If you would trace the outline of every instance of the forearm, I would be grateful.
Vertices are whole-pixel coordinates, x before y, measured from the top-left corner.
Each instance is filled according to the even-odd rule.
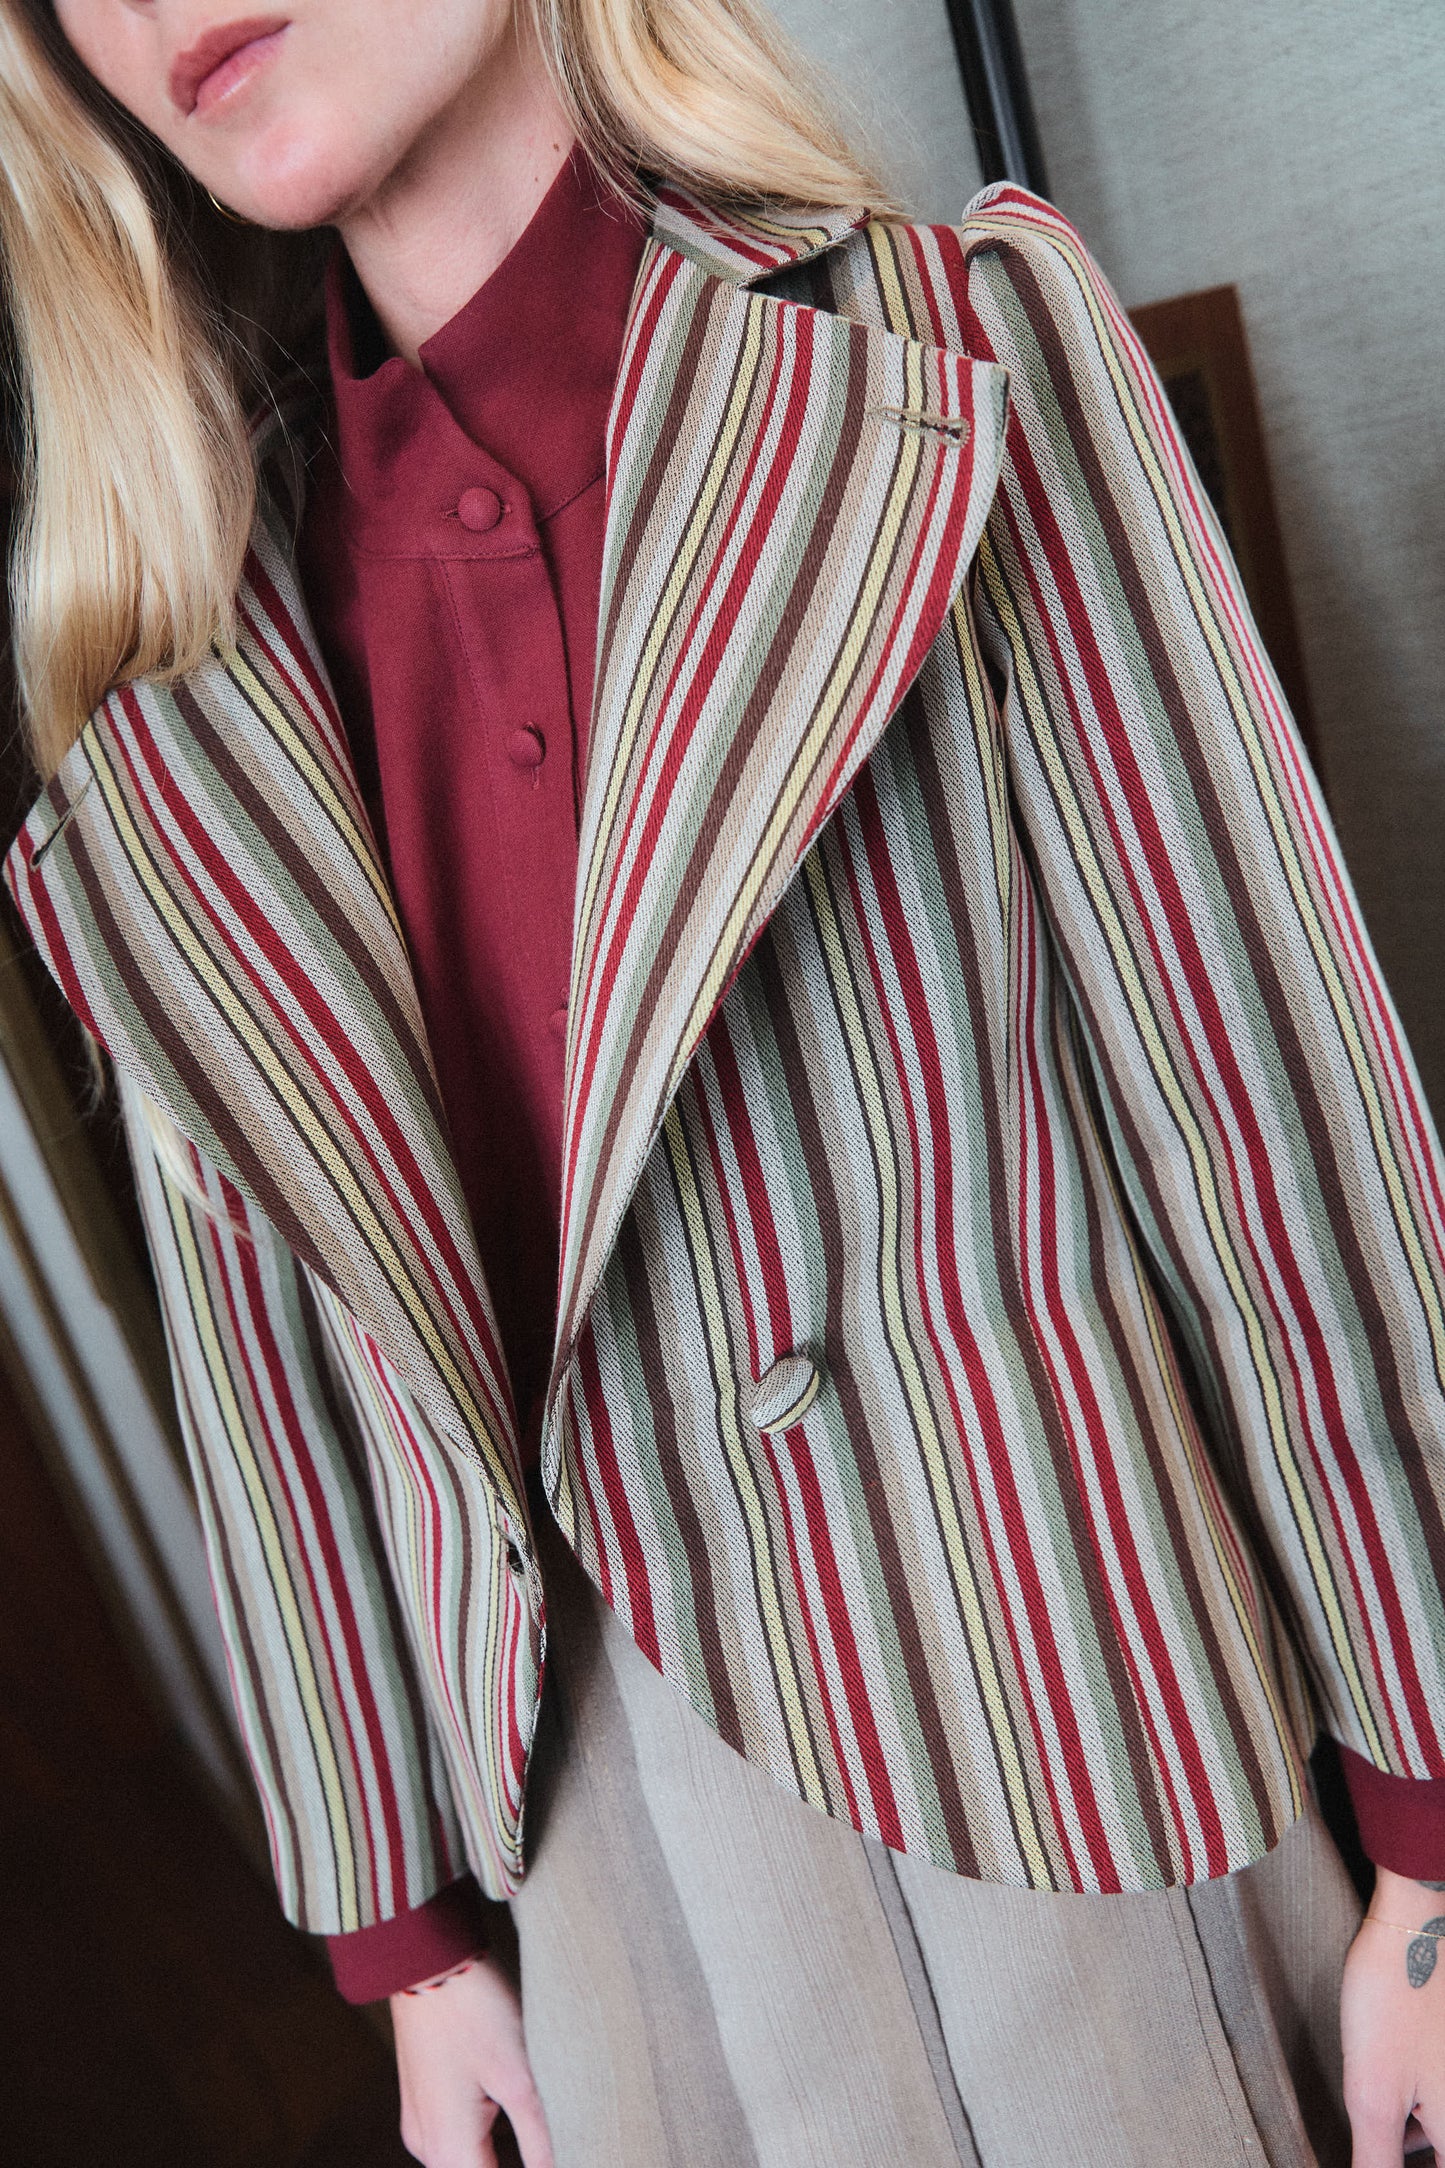
[[[1347,1960],[1340,2001],[1346,2100],[1353,2132],[1355,2168],[1400,2168],[1403,2151],[1426,2143],[1445,2146],[1445,1969],[1437,1964],[1445,1928],[1445,1882],[1417,1880],[1381,1866],[1371,1904]]]

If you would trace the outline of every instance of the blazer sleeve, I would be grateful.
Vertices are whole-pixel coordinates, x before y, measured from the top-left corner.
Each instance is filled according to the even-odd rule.
[[[1009,369],[1011,408],[1005,463],[976,573],[980,635],[996,684],[1021,844],[1072,999],[1085,1073],[1144,1269],[1162,1302],[1210,1451],[1305,1659],[1327,1727],[1372,1770],[1397,1779],[1445,1776],[1445,1263],[1440,1149],[1314,779],[1251,621],[1234,567],[1151,368],[1113,296],[1067,221],[1034,198],[1000,190],[967,222],[969,337]]]
[[[363,1448],[330,1376],[317,1305],[303,1269],[266,1220],[188,1143],[161,1150],[141,1093],[122,1083],[123,1115],[164,1318],[177,1402],[194,1481],[242,1738],[261,1798],[282,1908],[295,1926],[343,1936],[412,1914],[467,1871],[458,1822],[393,1593]]]

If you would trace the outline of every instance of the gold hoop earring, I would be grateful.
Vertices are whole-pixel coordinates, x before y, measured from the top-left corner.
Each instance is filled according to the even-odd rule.
[[[222,219],[229,223],[240,226],[249,226],[252,222],[221,204],[211,191],[207,190],[205,192],[214,209]]]

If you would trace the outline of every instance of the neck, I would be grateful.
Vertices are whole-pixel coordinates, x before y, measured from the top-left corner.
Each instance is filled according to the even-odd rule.
[[[374,196],[338,223],[342,241],[392,350],[416,366],[421,345],[466,303],[515,245],[573,148],[574,136],[534,44],[521,29],[511,30],[450,108],[442,112]]]

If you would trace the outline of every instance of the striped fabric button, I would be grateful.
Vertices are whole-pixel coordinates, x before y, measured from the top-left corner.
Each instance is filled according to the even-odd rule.
[[[817,1364],[808,1356],[795,1352],[784,1356],[771,1366],[755,1384],[751,1397],[749,1412],[756,1427],[766,1434],[782,1433],[801,1420],[815,1400],[821,1385],[821,1375]]]

